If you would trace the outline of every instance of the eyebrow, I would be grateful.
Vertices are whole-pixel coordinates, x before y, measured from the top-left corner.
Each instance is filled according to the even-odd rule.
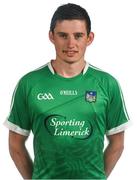
[[[61,32],[57,32],[56,34],[60,35],[64,34],[67,35],[69,33]]]
[[[68,35],[68,33],[64,32],[57,32],[58,35]],[[74,35],[78,34],[82,36],[83,35],[85,35],[85,33],[81,32],[76,32],[72,34],[74,34]]]

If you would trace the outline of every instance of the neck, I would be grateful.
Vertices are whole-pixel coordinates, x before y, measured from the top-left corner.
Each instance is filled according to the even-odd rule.
[[[51,61],[52,67],[53,67],[55,72],[60,75],[67,78],[73,77],[81,73],[85,66],[86,62],[84,60],[80,62],[78,61],[79,62],[70,63],[63,61],[57,60],[53,60]]]

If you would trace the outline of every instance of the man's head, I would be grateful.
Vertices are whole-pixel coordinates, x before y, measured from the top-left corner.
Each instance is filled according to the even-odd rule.
[[[49,32],[49,37],[50,41],[54,44],[56,52],[56,59],[61,60],[68,63],[72,63],[80,61],[83,62],[86,49],[92,42],[94,38],[94,34],[91,30],[90,19],[86,11],[86,10],[79,6],[74,4],[65,4],[67,5],[60,6],[55,12],[51,21],[50,31]]]
[[[64,20],[81,20],[85,21],[86,25],[87,33],[88,36],[91,30],[91,22],[88,14],[86,10],[80,6],[75,4],[68,3],[68,4],[63,5],[58,7],[54,14],[53,15],[52,20],[51,18],[50,31],[53,33],[56,26],[57,22],[60,22]]]

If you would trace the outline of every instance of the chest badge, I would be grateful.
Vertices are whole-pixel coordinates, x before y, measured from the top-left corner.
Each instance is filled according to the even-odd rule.
[[[95,91],[86,91],[85,94],[85,100],[88,102],[93,103],[91,102],[96,102],[97,94],[97,92]]]

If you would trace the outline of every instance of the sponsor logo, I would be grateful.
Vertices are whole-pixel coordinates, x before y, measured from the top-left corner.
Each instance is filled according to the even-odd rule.
[[[40,93],[37,95],[37,99],[40,100],[53,100],[54,99],[51,93]]]
[[[58,137],[63,136],[67,136],[72,138],[81,139],[87,139],[92,135],[93,129],[93,124],[92,126],[91,121],[80,120],[74,119],[76,118],[69,119],[65,116],[64,116],[57,114],[52,114],[54,115],[50,115],[44,119],[44,124],[47,131],[50,135]]]
[[[85,96],[85,100],[88,102],[96,102],[97,94],[97,92],[95,91],[86,91]]]
[[[77,90],[60,90],[60,95],[69,96],[74,96],[78,94]]]

